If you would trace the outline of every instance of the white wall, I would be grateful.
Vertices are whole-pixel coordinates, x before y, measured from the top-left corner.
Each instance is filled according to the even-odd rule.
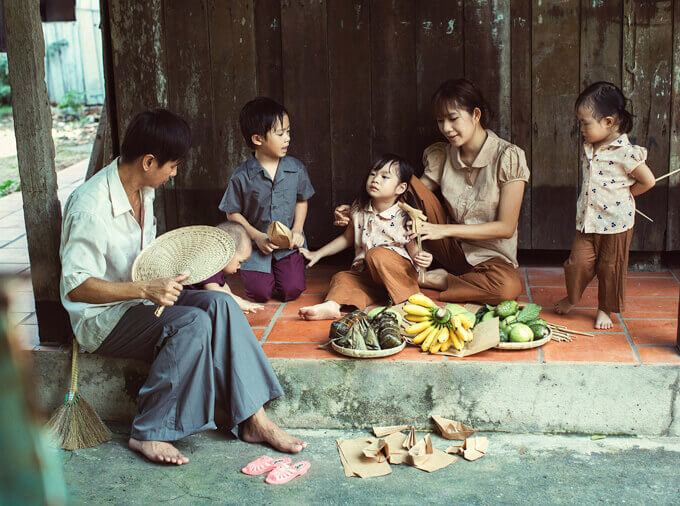
[[[64,95],[70,91],[84,92],[87,105],[102,104],[104,99],[104,85],[101,32],[100,27],[99,0],[76,0],[76,21],[43,23],[43,29],[46,47],[46,77],[48,92],[51,102],[58,103]]]

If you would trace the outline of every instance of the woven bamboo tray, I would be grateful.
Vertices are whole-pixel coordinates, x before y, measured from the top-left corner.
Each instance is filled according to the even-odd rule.
[[[532,341],[528,342],[500,342],[495,348],[499,349],[510,350],[522,350],[536,348],[542,346],[547,343],[551,340],[552,333],[552,329],[548,328],[549,332],[547,336],[539,340]]]
[[[331,343],[332,348],[339,354],[355,358],[380,358],[394,355],[402,351],[406,345],[405,339],[398,347],[381,350],[357,350],[341,347],[332,342]]]

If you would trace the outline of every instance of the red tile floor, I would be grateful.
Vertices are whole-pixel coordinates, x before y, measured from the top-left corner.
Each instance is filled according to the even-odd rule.
[[[490,350],[470,357],[460,358],[424,354],[416,347],[409,346],[399,354],[380,360],[421,360],[434,362],[448,360],[509,362],[513,361],[547,363],[552,362],[598,362],[630,364],[680,364],[680,356],[675,348],[680,284],[680,270],[649,273],[630,273],[627,282],[627,295],[625,312],[614,316],[614,328],[606,332],[597,332],[592,328],[597,302],[597,281],[588,287],[580,304],[567,316],[555,315],[551,309],[553,302],[564,295],[564,281],[562,269],[555,267],[523,267],[524,290],[520,300],[539,303],[545,307],[541,315],[548,321],[566,325],[572,329],[593,333],[594,337],[580,336],[571,343],[550,342],[541,348],[521,351]],[[267,356],[273,358],[343,359],[333,351],[317,347],[328,340],[330,321],[309,322],[298,319],[297,312],[300,307],[321,302],[327,289],[330,278],[339,267],[324,265],[311,269],[307,278],[307,289],[298,300],[284,303],[274,300],[267,302],[263,311],[247,316]],[[235,293],[243,296],[243,289],[237,275],[229,281]],[[438,291],[424,290],[427,295],[438,302]]]

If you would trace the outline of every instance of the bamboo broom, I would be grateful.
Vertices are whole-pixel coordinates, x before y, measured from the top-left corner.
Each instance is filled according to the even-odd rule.
[[[63,449],[72,450],[96,446],[111,439],[111,433],[94,410],[78,392],[78,358],[79,348],[76,340],[74,338],[73,343],[71,378],[70,390],[66,395],[64,404],[59,407],[48,422],[47,427],[57,444]]]

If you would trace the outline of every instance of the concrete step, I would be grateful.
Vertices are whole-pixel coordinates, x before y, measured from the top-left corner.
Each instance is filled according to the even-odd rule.
[[[286,393],[285,397],[272,402],[268,412],[285,427],[344,429],[367,428],[375,424],[386,425],[412,423],[422,429],[431,428],[430,415],[437,414],[462,421],[480,430],[522,433],[533,432],[583,433],[665,436],[680,436],[680,365],[639,366],[614,364],[571,363],[547,364],[502,362],[448,361],[438,363],[411,361],[272,359],[272,364]],[[104,420],[129,422],[135,414],[137,392],[145,380],[148,366],[138,361],[80,354],[80,390]],[[32,351],[40,407],[50,412],[62,403],[70,380],[70,353],[66,351]]]

